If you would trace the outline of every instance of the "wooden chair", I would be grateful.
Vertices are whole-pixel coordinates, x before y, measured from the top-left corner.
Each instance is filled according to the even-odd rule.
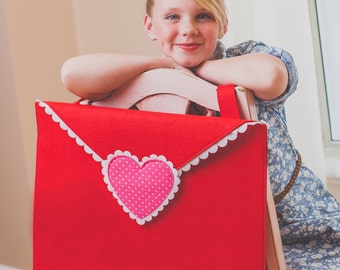
[[[140,110],[160,112],[180,113],[183,114],[187,113],[190,103],[194,102],[213,111],[219,111],[219,108],[216,91],[216,86],[190,74],[175,70],[160,69],[147,71],[128,82],[112,93],[112,95],[104,100],[93,102],[92,105],[99,106],[121,108],[129,108],[135,105]],[[269,270],[285,270],[286,267],[275,207],[268,177],[267,180],[267,220],[266,247],[267,265]],[[241,118],[249,120],[257,120],[257,115],[254,98],[252,92],[242,87],[235,87]]]

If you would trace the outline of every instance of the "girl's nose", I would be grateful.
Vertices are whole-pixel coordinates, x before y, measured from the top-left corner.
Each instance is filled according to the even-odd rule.
[[[195,22],[194,22],[190,20],[183,20],[181,24],[181,29],[180,31],[182,35],[189,36],[194,35],[198,35],[198,28]]]

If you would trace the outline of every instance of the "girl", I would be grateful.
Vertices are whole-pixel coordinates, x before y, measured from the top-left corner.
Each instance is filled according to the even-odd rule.
[[[128,80],[147,70],[158,68],[170,68],[192,73],[216,85],[231,84],[240,85],[253,90],[256,98],[259,119],[268,122],[268,167],[270,180],[275,198],[284,250],[288,269],[340,269],[340,205],[324,187],[321,181],[307,168],[301,162],[300,155],[294,146],[287,129],[284,105],[285,101],[296,89],[298,80],[296,67],[290,54],[281,49],[268,46],[260,42],[250,41],[225,49],[219,41],[228,30],[228,22],[224,0],[147,0],[144,24],[146,34],[158,44],[162,55],[157,57],[115,54],[93,54],[76,57],[65,62],[62,68],[62,79],[66,88],[73,93],[85,99],[94,100],[103,99]]]

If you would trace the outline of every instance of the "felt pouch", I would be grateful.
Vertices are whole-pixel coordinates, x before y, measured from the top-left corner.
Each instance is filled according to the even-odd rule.
[[[194,269],[265,269],[266,187],[267,163],[267,135],[266,124],[243,120],[229,110],[227,103],[236,103],[225,98],[233,87],[222,87],[218,89],[222,117],[207,117],[99,107],[57,102],[36,101],[36,113],[38,133],[34,209],[34,269],[92,269]]]

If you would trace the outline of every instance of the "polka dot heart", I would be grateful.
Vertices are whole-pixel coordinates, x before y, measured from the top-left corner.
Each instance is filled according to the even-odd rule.
[[[136,219],[138,224],[143,224],[147,221],[151,221],[152,217],[157,215],[159,211],[163,210],[164,205],[168,204],[168,201],[174,197],[174,193],[178,191],[179,180],[177,176],[177,171],[173,168],[172,163],[166,160],[165,157],[153,155],[149,158],[145,158],[140,163],[137,158],[128,152],[117,151],[114,155],[110,155],[103,168],[104,178],[113,194],[123,207],[125,211],[129,213],[132,218]]]

